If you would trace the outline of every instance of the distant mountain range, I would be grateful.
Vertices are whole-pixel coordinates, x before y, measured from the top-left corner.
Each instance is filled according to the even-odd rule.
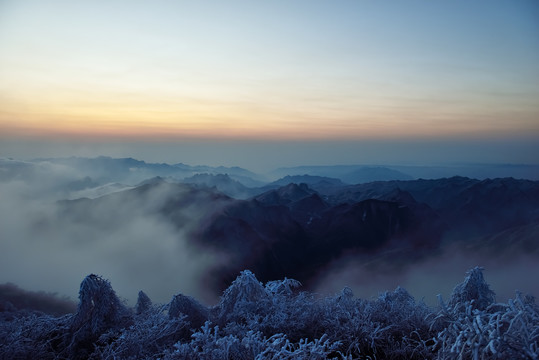
[[[58,186],[70,191],[76,191],[95,188],[112,183],[132,186],[154,177],[160,177],[175,182],[188,182],[217,187],[220,190],[233,196],[244,197],[261,192],[247,189],[269,189],[293,183],[305,183],[314,189],[323,191],[327,189],[345,184],[362,184],[377,181],[410,180],[417,179],[434,179],[458,176],[480,179],[508,177],[519,179],[539,180],[539,165],[481,164],[443,166],[401,166],[344,165],[328,166],[302,166],[277,169],[268,174],[258,174],[239,167],[228,167],[194,166],[183,164],[149,163],[131,158],[113,158],[102,156],[95,158],[70,157],[66,158],[47,158],[24,161],[0,158],[0,182],[5,181],[53,177]],[[231,179],[243,185],[230,184]],[[228,179],[209,176],[217,176],[227,175]]]

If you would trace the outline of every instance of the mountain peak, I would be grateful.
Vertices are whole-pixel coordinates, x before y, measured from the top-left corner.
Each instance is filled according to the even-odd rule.
[[[268,191],[255,197],[254,199],[267,205],[283,205],[287,204],[291,202],[297,201],[313,194],[315,191],[309,188],[307,184],[303,183],[299,184],[291,183],[287,185],[280,188]]]

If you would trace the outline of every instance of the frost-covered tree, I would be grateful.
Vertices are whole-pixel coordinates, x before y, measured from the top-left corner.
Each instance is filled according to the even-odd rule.
[[[457,285],[452,292],[448,305],[449,307],[454,309],[468,303],[475,309],[483,310],[495,302],[495,293],[491,290],[489,285],[486,282],[483,275],[483,268],[479,267],[475,267],[467,272],[464,282]]]
[[[113,330],[124,328],[132,323],[132,314],[122,303],[117,297],[108,280],[104,279],[98,275],[90,274],[81,282],[79,293],[79,304],[76,314],[72,317],[72,322],[70,327],[71,339],[68,350],[70,358],[88,358],[89,354],[93,351],[96,340],[104,333]]]
[[[0,359],[61,359],[66,357],[59,355],[64,353],[66,340],[72,315],[67,315],[57,318],[48,315],[40,314],[24,314],[21,316],[16,316],[10,320],[0,321]]]
[[[190,324],[191,328],[200,328],[209,318],[209,310],[192,297],[181,294],[176,294],[173,298],[169,306],[169,318],[175,318],[185,314],[185,320]]]
[[[277,294],[290,296],[294,294],[295,291],[302,286],[301,282],[293,279],[289,279],[285,277],[285,280],[280,280],[270,281],[266,283],[265,288],[272,294]]]
[[[218,305],[214,310],[217,322],[221,326],[229,322],[244,323],[250,316],[265,312],[266,307],[271,298],[270,294],[260,282],[256,278],[254,274],[248,270],[243,270],[240,274],[225,291]]]
[[[112,330],[102,335],[96,344],[96,348],[92,356],[97,359],[152,359],[161,358],[168,350],[173,349],[173,345],[181,341],[188,341],[191,334],[189,323],[185,319],[185,315],[180,315],[173,318],[169,317],[166,310],[168,306],[152,306],[142,314],[139,315],[134,318],[134,324],[119,331]]]
[[[96,275],[90,275],[82,281],[77,314],[56,318],[40,313],[7,309],[0,317],[0,359],[230,359],[247,360],[284,359],[474,359],[539,359],[539,308],[533,297],[518,294],[506,304],[494,302],[494,294],[484,280],[481,268],[468,271],[464,282],[456,287],[448,304],[441,302],[439,308],[430,308],[415,299],[403,288],[380,294],[379,298],[368,300],[355,298],[349,287],[334,296],[322,298],[311,293],[299,291],[299,282],[289,279],[260,283],[250,271],[243,271],[226,291],[217,305],[209,309],[188,296],[176,295],[168,305],[153,305],[143,292],[139,293],[135,314],[117,298],[108,281]]]
[[[138,294],[137,302],[135,306],[135,311],[137,315],[140,315],[145,313],[151,309],[152,303],[151,299],[148,296],[148,295],[141,290]]]
[[[440,299],[440,309],[430,327],[438,333],[433,339],[435,343],[433,347],[438,359],[539,359],[539,307],[535,304],[534,297],[523,297],[518,291],[515,299],[510,299],[507,304],[500,304],[494,303],[494,293],[485,281],[482,274],[482,268],[476,267],[468,272],[464,282],[456,286],[447,305]]]

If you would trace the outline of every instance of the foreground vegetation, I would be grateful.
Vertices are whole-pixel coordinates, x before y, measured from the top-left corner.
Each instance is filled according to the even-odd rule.
[[[218,305],[208,308],[189,296],[177,295],[167,305],[154,305],[145,293],[140,292],[136,308],[128,308],[119,300],[108,281],[96,275],[88,275],[81,283],[77,313],[58,317],[35,312],[5,311],[0,314],[0,358],[5,359],[498,359],[539,359],[539,308],[532,297],[517,293],[515,298],[503,304],[495,302],[494,294],[484,280],[481,268],[474,268],[468,272],[464,282],[456,286],[449,300],[445,302],[441,299],[438,307],[431,308],[417,301],[403,288],[381,294],[376,300],[356,299],[348,287],[333,297],[320,299],[309,293],[299,291],[300,283],[290,279],[260,283],[250,271],[243,271],[224,293]]]

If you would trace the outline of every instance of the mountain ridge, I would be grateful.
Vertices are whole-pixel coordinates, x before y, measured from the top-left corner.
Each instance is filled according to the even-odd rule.
[[[401,253],[411,256],[404,264],[426,256],[446,242],[456,242],[479,237],[491,237],[503,247],[494,235],[508,229],[526,225],[539,219],[539,182],[510,179],[476,180],[460,177],[447,179],[377,182],[342,187],[340,192],[328,195],[322,195],[305,184],[290,184],[247,199],[236,199],[222,194],[215,188],[207,188],[194,185],[161,182],[149,183],[137,188],[112,194],[98,199],[81,201],[82,210],[70,209],[69,214],[93,214],[86,206],[94,201],[106,202],[114,197],[116,202],[135,207],[148,202],[153,204],[152,211],[157,212],[179,229],[188,233],[191,244],[200,249],[208,247],[232,259],[226,264],[218,264],[205,275],[215,288],[222,289],[240,268],[255,269],[265,281],[284,276],[293,276],[306,284],[314,282],[319,271],[342,256],[354,254],[360,260],[385,253],[385,261],[396,261]],[[187,216],[184,209],[199,214],[195,217]],[[494,220],[485,223],[482,219]]]

